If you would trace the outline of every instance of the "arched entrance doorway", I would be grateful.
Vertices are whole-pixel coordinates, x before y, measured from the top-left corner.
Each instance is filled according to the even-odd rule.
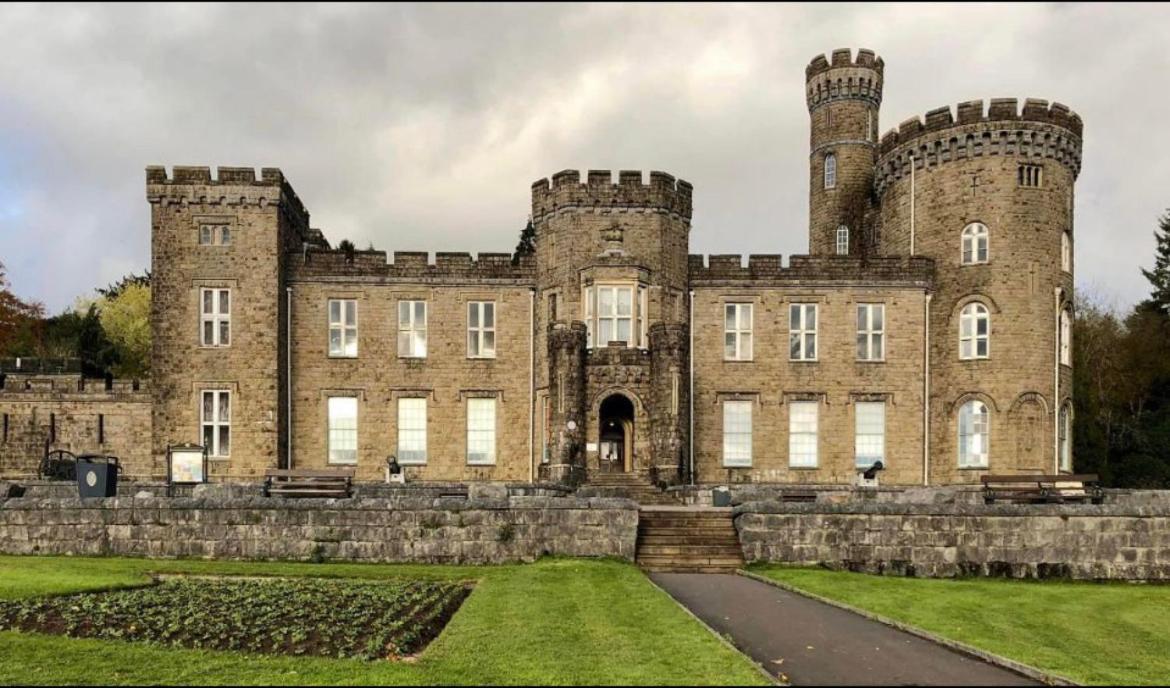
[[[634,439],[634,408],[630,399],[620,394],[612,394],[602,402],[599,411],[599,463],[601,472],[627,472],[632,471]]]

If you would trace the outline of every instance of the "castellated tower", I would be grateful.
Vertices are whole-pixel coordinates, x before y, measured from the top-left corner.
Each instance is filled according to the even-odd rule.
[[[687,344],[688,245],[692,204],[692,185],[663,172],[650,172],[648,185],[639,171],[621,171],[616,184],[609,171],[589,171],[584,184],[577,171],[563,171],[532,185],[532,219],[536,233],[537,351],[547,351],[547,366],[539,367],[537,387],[546,389],[546,477],[576,482],[587,472],[635,472],[664,484],[682,480],[688,428],[686,388]]]
[[[811,122],[809,170],[810,176],[809,253],[813,255],[853,254],[863,255],[873,252],[874,239],[866,217],[871,206],[878,133],[878,118],[882,95],[884,63],[871,50],[860,49],[855,60],[847,48],[832,51],[831,62],[820,54],[806,67],[806,96]]]
[[[916,117],[882,137],[876,180],[884,254],[929,256],[936,264],[936,282],[931,307],[930,383],[932,451],[931,482],[972,482],[980,471],[958,469],[957,429],[964,404],[974,401],[986,407],[990,431],[990,472],[1052,473],[1063,467],[1061,436],[1071,437],[1067,424],[1071,409],[1072,371],[1069,359],[1073,287],[1073,191],[1081,163],[1082,120],[1062,104],[1028,98],[1021,109],[1015,99],[992,99],[986,111],[981,100],[928,111],[923,121]]]

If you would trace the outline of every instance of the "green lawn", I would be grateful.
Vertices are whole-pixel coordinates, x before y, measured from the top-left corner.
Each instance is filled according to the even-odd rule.
[[[650,583],[635,566],[615,561],[548,559],[529,565],[488,567],[181,561],[88,558],[0,556],[0,599],[145,584],[147,572],[376,578],[413,577],[478,580],[477,587],[445,630],[414,663],[281,657],[164,648],[147,644],[0,632],[0,684],[387,684],[765,684],[765,680],[745,658],[725,646]]]
[[[809,592],[915,626],[931,632],[1086,684],[1164,684],[1170,681],[1170,585],[990,579],[916,579],[775,566],[753,566],[751,571]]]

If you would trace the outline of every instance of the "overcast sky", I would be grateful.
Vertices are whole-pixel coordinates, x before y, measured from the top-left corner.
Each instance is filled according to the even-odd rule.
[[[695,184],[692,253],[804,253],[807,249],[807,114],[803,91],[804,67],[812,56],[840,47],[873,48],[886,62],[881,131],[938,106],[994,97],[1037,97],[1069,104],[1085,121],[1084,159],[1076,200],[1076,282],[1123,306],[1144,298],[1149,288],[1137,269],[1152,262],[1155,220],[1170,204],[1170,13],[1165,6],[1085,5],[729,5],[175,6],[0,6],[0,257],[16,292],[57,312],[91,289],[149,266],[149,207],[143,194],[146,165],[280,166],[333,244],[344,238],[386,250],[511,251],[527,218],[531,182],[565,168],[666,170]]]

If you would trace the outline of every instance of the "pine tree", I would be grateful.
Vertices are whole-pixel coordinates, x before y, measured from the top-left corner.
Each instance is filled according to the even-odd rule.
[[[518,264],[521,255],[531,255],[535,253],[535,230],[530,218],[526,226],[522,231],[512,259],[513,264]]]
[[[1170,208],[1159,220],[1159,227],[1154,233],[1156,244],[1154,269],[1150,270],[1142,269],[1142,273],[1152,286],[1151,298],[1142,305],[1148,308],[1170,316]]]

